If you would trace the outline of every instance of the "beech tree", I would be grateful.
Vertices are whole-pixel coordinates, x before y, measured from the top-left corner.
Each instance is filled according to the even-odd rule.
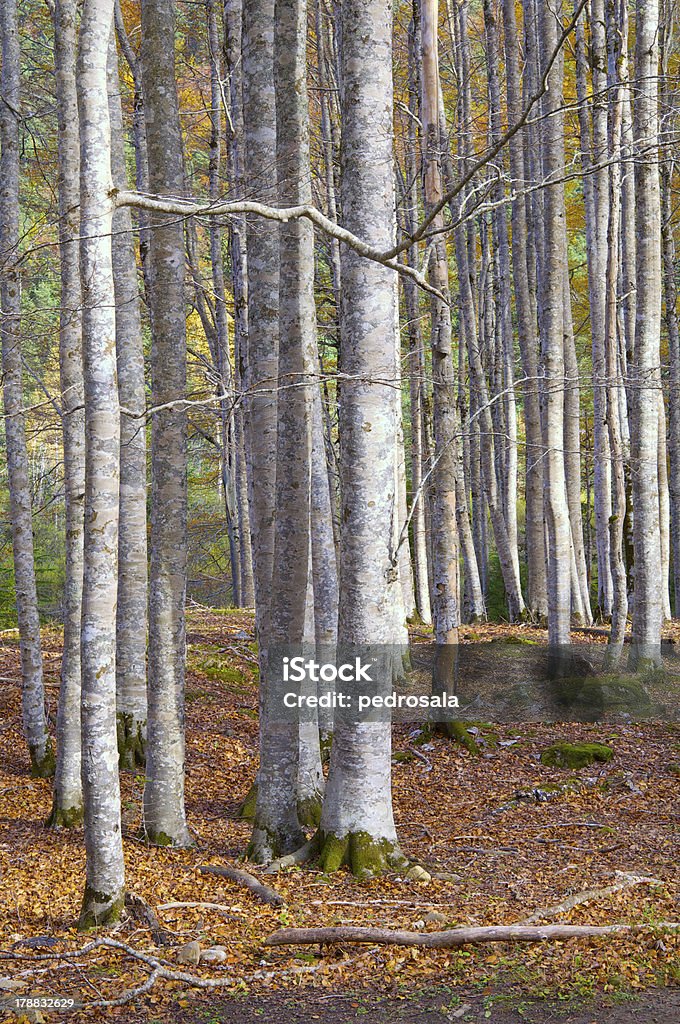
[[[18,267],[20,234],[19,225],[20,121],[21,115],[20,56],[16,0],[9,0],[0,11],[0,34],[2,46],[2,68],[0,74],[0,249],[3,253],[0,268],[0,283],[3,390],[4,415],[17,617],[19,629],[22,672],[22,702],[23,726],[34,776],[49,777],[54,773],[54,755],[47,727],[43,678],[43,668],[34,558],[31,488],[25,429],[21,335],[21,281]]]
[[[160,214],[152,214],[148,257],[152,335],[151,369],[153,406],[162,407],[153,413],[151,424],[151,520],[150,543],[148,709],[144,810],[144,829],[149,840],[160,845],[186,846],[192,841],[187,828],[184,801],[185,740],[184,733],[185,615],[187,553],[187,413],[183,404],[186,394],[186,320],[184,287],[185,261],[183,221]],[[175,22],[175,0],[142,0],[142,75],[150,188],[155,194],[181,196],[184,190],[184,168],[174,60]]]
[[[116,324],[111,239],[113,211],[111,164],[111,135],[108,106],[107,57],[113,21],[113,0],[84,0],[78,44],[77,85],[80,139],[80,255],[85,413],[85,487],[83,595],[81,644],[82,684],[82,775],[87,875],[79,926],[84,929],[115,921],[122,911],[124,900],[124,872],[116,732],[116,615],[119,503],[120,416],[116,369]]]
[[[341,372],[345,377],[339,415],[341,466],[341,533],[339,567],[338,646],[393,644],[396,638],[392,608],[400,584],[391,549],[395,483],[394,454],[397,442],[397,416],[390,385],[397,372],[396,296],[391,271],[346,248],[342,251]],[[349,0],[342,5],[341,77],[342,81],[342,207],[344,227],[386,251],[394,242],[394,182],[392,144],[392,6],[382,0]],[[389,722],[359,722],[338,717],[335,723],[330,765],[320,824],[320,863],[325,871],[335,870],[346,862],[356,874],[368,875],[383,870],[388,864],[401,862],[393,816],[391,790],[391,728]]]
[[[65,524],[66,536],[64,599],[64,641],[57,723],[57,751],[52,812],[48,824],[55,826],[79,824],[82,819],[81,754],[81,659],[80,640],[83,576],[83,510],[85,483],[85,461],[83,371],[79,253],[79,146],[77,93],[75,68],[77,11],[76,0],[56,0],[54,12],[55,63],[59,129],[58,176],[60,239],[61,304],[59,349],[64,459]]]

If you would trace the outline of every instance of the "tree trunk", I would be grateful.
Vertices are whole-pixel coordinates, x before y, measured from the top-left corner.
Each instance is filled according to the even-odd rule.
[[[542,150],[544,180],[544,256],[541,294],[542,318],[541,358],[539,371],[543,392],[542,397],[544,460],[544,490],[545,514],[548,531],[548,623],[549,643],[556,647],[569,644],[571,595],[569,567],[571,556],[571,536],[563,454],[564,438],[564,281],[565,277],[564,220],[565,214],[562,178],[564,158],[563,150],[562,103],[563,59],[561,55],[554,64],[543,101]],[[561,2],[554,11],[546,9],[541,12],[540,35],[543,55],[553,54],[561,25]]]
[[[147,642],[147,491],[144,352],[138,281],[130,209],[122,208],[114,213],[112,247],[116,305],[116,340],[119,398],[121,409],[120,490],[116,673],[116,704],[119,754],[121,767],[133,770],[144,765],[147,721],[146,664]],[[127,189],[127,180],[116,44],[112,34],[108,65],[109,113],[111,124],[112,174],[115,188]]]
[[[391,272],[346,248],[342,255],[341,371],[344,375],[339,417],[342,512],[341,520],[339,644],[350,650],[357,644],[390,644],[395,641],[393,606],[400,586],[391,545],[395,487],[394,456],[397,439],[396,407],[391,387],[380,382],[396,379],[398,342],[395,329],[395,289]],[[342,7],[342,76],[343,92],[342,208],[345,227],[385,250],[394,243],[394,185],[392,155],[392,5],[375,0],[346,0]],[[334,870],[347,862],[355,874],[371,875],[399,858],[392,807],[391,784],[391,728],[389,722],[356,722],[337,714],[320,830],[321,864],[325,870]]]
[[[153,414],[151,436],[151,505],[147,759],[144,795],[144,829],[148,840],[159,845],[188,846],[191,842],[186,823],[184,801],[185,741],[184,737],[185,603],[187,556],[187,420],[185,407],[180,403],[186,398],[186,333],[184,294],[185,260],[183,224],[175,218],[154,213],[151,219],[149,264],[152,341],[151,366],[153,407],[180,402]],[[184,188],[184,173],[174,60],[175,0],[142,0],[142,70],[150,189],[154,194],[181,196]]]
[[[524,133],[518,132],[509,141],[509,155],[512,186],[520,192],[512,201],[512,267],[520,353],[525,381],[522,388],[525,430],[525,491],[526,511],[525,534],[527,573],[526,599],[529,613],[540,620],[547,615],[547,594],[543,502],[543,474],[538,377],[538,330],[532,307],[529,276],[528,233],[526,202],[521,190],[526,179],[524,156]],[[510,125],[516,123],[521,113],[519,51],[514,0],[503,0],[504,34],[508,120]]]
[[[662,613],[660,582],[662,574],[660,538],[658,455],[658,391],[660,384],[661,287],[662,283],[660,197],[658,163],[658,45],[659,11],[658,0],[637,0],[633,116],[634,146],[635,151],[636,273],[637,306],[634,355],[631,370],[635,428],[631,435],[631,463],[633,486],[634,549],[633,660],[638,667],[659,662]]]
[[[608,84],[610,99],[609,133],[609,189],[606,284],[605,295],[605,369],[607,382],[606,397],[606,415],[611,456],[612,512],[609,524],[609,545],[611,572],[613,586],[611,627],[607,656],[609,664],[613,667],[617,665],[622,654],[628,613],[627,578],[624,554],[624,532],[626,505],[626,497],[623,442],[621,435],[620,403],[625,400],[619,353],[617,294],[619,274],[619,259],[621,220],[621,142],[623,103],[623,81],[627,76],[627,65],[620,45],[619,34],[627,25],[627,18],[621,27],[612,12],[613,3],[609,2],[606,10],[607,22]]]
[[[670,154],[664,150],[661,155],[660,174],[662,217],[662,236],[665,321],[668,340],[670,369],[669,408],[669,434],[671,543],[672,548],[674,613],[676,618],[680,618],[680,334],[677,310],[676,252],[672,218],[672,176],[674,165]],[[661,73],[660,84],[660,112],[664,127],[670,124],[672,131],[678,118],[673,103],[668,66],[672,11],[670,4],[666,4],[660,38]]]
[[[48,823],[53,827],[79,825],[83,814],[81,775],[81,673],[80,640],[83,578],[83,508],[85,479],[81,295],[78,252],[79,164],[78,111],[75,73],[77,0],[57,0],[54,11],[55,61],[59,137],[58,148],[58,184],[61,276],[59,349],[64,461],[64,484],[66,523],[64,606],[64,641],[57,723],[57,751],[52,810]]]
[[[608,187],[606,163],[607,149],[606,46],[604,36],[604,0],[593,0],[590,19],[591,39],[592,93],[589,101],[587,90],[587,55],[585,37],[585,14],[580,15],[576,32],[576,85],[578,98],[585,213],[590,317],[592,342],[593,396],[594,484],[595,523],[598,573],[598,603],[600,614],[608,617],[611,613],[612,591],[609,545],[609,521],[612,513],[610,457],[606,418],[606,397],[604,333]],[[592,111],[592,127],[588,113]]]
[[[55,761],[46,721],[42,657],[34,562],[31,487],[23,402],[21,338],[21,282],[18,268],[19,244],[20,102],[20,55],[16,0],[6,0],[0,12],[0,32],[2,44],[2,68],[0,84],[0,250],[3,254],[0,276],[3,394],[16,602],[22,669],[22,712],[24,733],[29,750],[32,776],[47,778],[54,773]]]
[[[314,288],[314,240],[311,222],[300,220],[281,225],[279,240],[279,265],[287,271],[281,274],[279,289],[279,336],[274,554],[267,650],[284,645],[301,645],[305,639],[305,610],[314,600],[309,586],[312,393],[316,351]],[[260,862],[268,862],[301,847],[306,840],[299,824],[297,800],[301,726],[297,723],[283,720],[275,700],[270,706],[270,694],[275,697],[274,678],[280,668],[275,659],[268,660],[261,714],[263,719],[256,810],[249,856]],[[280,201],[284,206],[311,203],[306,76],[306,0],[278,0],[275,7],[274,77],[275,87],[277,176]]]
[[[107,88],[107,57],[113,20],[113,0],[85,0],[81,17],[77,73],[80,138],[80,259],[83,312],[83,346],[85,413],[85,471],[84,560],[82,622],[82,774],[87,872],[79,925],[81,929],[114,923],[123,911],[125,878],[122,844],[115,713],[117,560],[118,556],[120,419],[116,368],[115,302],[111,246],[112,218],[111,136]]]
[[[240,0],[224,0],[224,43],[225,65],[229,80],[230,131],[227,138],[229,178],[239,198],[244,196],[242,140],[244,131],[241,62],[242,13]],[[248,278],[245,216],[240,215],[230,219],[230,243],[234,316],[234,385],[236,393],[241,395],[244,381],[247,377],[248,331]],[[255,599],[245,443],[246,439],[243,402],[241,398],[234,411],[234,437],[241,568],[241,600],[244,607],[254,607]]]

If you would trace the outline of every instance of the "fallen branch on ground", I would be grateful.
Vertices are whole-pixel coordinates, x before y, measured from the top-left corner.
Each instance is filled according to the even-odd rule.
[[[538,910],[521,922],[524,925],[530,925],[542,920],[553,918],[572,909],[577,906],[597,899],[601,899],[629,887],[646,883],[657,885],[663,884],[659,879],[617,871],[620,880],[604,888],[581,891],[567,898],[562,902],[546,908]]]
[[[258,899],[267,904],[275,907],[282,906],[285,902],[282,896],[268,886],[259,881],[255,876],[244,870],[228,865],[221,866],[206,865],[198,867],[201,874],[210,874],[225,877],[249,889]]]
[[[154,944],[158,946],[172,945],[174,941],[173,936],[163,928],[156,914],[147,902],[140,896],[132,892],[127,892],[125,899],[125,905],[135,919],[150,930]]]
[[[573,925],[530,926],[520,925],[500,926],[462,927],[439,932],[425,933],[365,927],[344,926],[313,928],[285,928],[274,933],[265,940],[265,945],[289,945],[351,943],[366,943],[437,948],[448,948],[470,944],[479,944],[491,942],[524,942],[559,941],[571,938],[599,936],[617,934],[633,934],[664,929],[673,930],[680,929],[680,923],[665,922],[657,925],[609,925],[605,926]]]

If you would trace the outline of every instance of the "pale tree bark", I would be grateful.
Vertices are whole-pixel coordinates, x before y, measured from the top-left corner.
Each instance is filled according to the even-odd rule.
[[[416,606],[421,619],[426,625],[432,622],[428,575],[428,553],[426,523],[426,496],[428,492],[423,487],[424,463],[424,443],[423,390],[425,386],[425,358],[420,318],[419,291],[414,281],[404,278],[403,283],[409,345],[408,367],[410,400],[410,439],[411,501]],[[418,207],[416,186],[418,169],[416,120],[419,112],[420,70],[420,24],[418,0],[414,0],[408,38],[409,82],[409,109],[405,163],[404,202],[404,229],[410,236],[417,226]],[[417,246],[413,245],[406,253],[410,266],[416,267],[418,262]]]
[[[433,619],[436,642],[441,645],[457,643],[460,620],[456,484],[455,470],[457,437],[456,418],[455,370],[453,361],[450,305],[434,297],[431,306],[431,348],[433,393],[434,455],[432,498],[432,525]],[[421,4],[422,86],[421,118],[423,127],[423,169],[426,215],[442,197],[440,120],[439,113],[438,24],[438,2],[426,0]],[[449,294],[448,267],[445,236],[441,235],[433,242],[429,268],[431,284],[445,297]],[[441,214],[433,223],[434,231],[442,227],[444,218]]]
[[[274,551],[267,649],[280,645],[301,645],[306,638],[305,611],[313,603],[309,559],[310,554],[312,385],[316,352],[314,288],[314,240],[312,224],[297,220],[280,227],[279,262],[286,272],[281,274],[279,289],[279,326],[276,473]],[[311,203],[306,75],[306,3],[302,0],[278,0],[275,6],[274,62],[277,176],[280,202],[284,205]],[[305,843],[298,816],[298,791],[301,725],[283,719],[275,701],[270,705],[269,692],[265,692],[261,707],[263,720],[255,820],[248,856],[263,863],[293,851]],[[280,665],[268,657],[264,688],[275,693],[274,680]],[[311,775],[306,769],[302,784]],[[305,805],[311,796],[305,791]]]
[[[243,163],[242,145],[244,132],[241,65],[242,7],[240,0],[224,0],[224,47],[225,67],[229,82],[229,130],[227,134],[227,146],[229,179],[239,198],[244,198]],[[232,267],[232,283],[234,318],[234,387],[237,394],[241,394],[243,382],[247,377],[246,365],[248,345],[248,282],[246,228],[245,216],[231,217],[229,241]],[[236,481],[240,545],[241,600],[244,607],[255,607],[255,598],[246,461],[244,413],[243,401],[239,401],[233,413],[235,441]]]
[[[0,285],[4,417],[14,564],[15,591],[22,669],[22,716],[24,733],[30,756],[32,775],[49,778],[54,772],[55,762],[46,719],[42,656],[34,561],[30,473],[25,430],[21,337],[21,281],[18,267],[19,251],[19,199],[21,94],[20,89],[20,55],[16,0],[7,0],[0,12],[0,31],[2,46],[2,66],[0,86]]]
[[[245,445],[254,582],[255,616],[260,674],[260,744],[266,744],[264,702],[266,697],[268,625],[274,554],[274,521],[276,478],[277,397],[279,277],[279,230],[277,224],[254,216],[245,219],[246,237],[247,281],[247,349],[241,356],[243,371]],[[240,62],[241,66],[243,126],[243,182],[247,184],[249,194],[270,203],[276,200],[276,117],[274,87],[274,0],[244,0],[242,9]],[[242,808],[242,814],[249,817],[257,797],[257,784],[253,784]]]
[[[606,164],[607,137],[606,48],[604,29],[604,0],[593,0],[590,16],[591,40],[592,95],[588,95],[587,70],[588,63],[585,36],[585,13],[580,16],[576,29],[576,84],[578,101],[585,212],[593,378],[594,499],[598,574],[598,603],[600,614],[608,617],[611,613],[612,591],[609,545],[609,522],[611,515],[611,479],[609,441],[607,434],[604,335],[608,187]]]
[[[669,437],[671,541],[673,560],[673,592],[675,617],[680,619],[680,334],[677,309],[676,251],[672,217],[672,182],[675,165],[668,142],[676,136],[677,113],[673,105],[669,67],[669,39],[671,31],[672,5],[667,2],[664,6],[660,38],[661,75],[660,88],[661,137],[663,142],[660,170],[662,217],[662,240],[665,322],[668,339],[670,370],[669,401]]]
[[[564,314],[563,325],[565,376],[564,415],[564,449],[565,477],[569,510],[573,568],[572,587],[572,614],[577,622],[587,625],[592,624],[587,567],[586,567],[581,504],[581,432],[579,372],[573,327],[568,267],[568,252],[565,217],[564,254]]]
[[[260,646],[260,657],[264,660],[267,614],[273,567],[275,488],[276,484],[276,383],[278,351],[279,229],[274,223],[252,216],[247,219],[248,327],[247,375],[243,382],[247,397],[245,406],[248,477],[255,591],[256,624]],[[265,201],[276,197],[276,123],[273,66],[274,0],[243,0],[242,69],[244,136],[244,177],[251,195]]]
[[[631,463],[633,486],[634,595],[633,600],[633,662],[641,667],[659,662],[662,613],[660,583],[662,571],[660,537],[658,455],[658,390],[660,386],[661,272],[661,221],[658,152],[658,52],[659,0],[636,0],[635,68],[633,82],[633,124],[635,160],[636,226],[636,325],[633,363],[630,369],[635,428],[631,436]]]
[[[135,182],[137,190],[143,193],[148,192],[148,162],[147,158],[142,79],[140,61],[135,54],[125,29],[125,25],[119,0],[114,0],[114,21],[118,42],[132,75],[134,92],[133,97],[132,138],[135,156]],[[139,252],[144,276],[145,290],[149,290],[147,275],[146,259],[149,247],[149,215],[147,211],[138,209],[136,215],[139,232]]]
[[[503,512],[510,552],[514,566],[515,578],[519,580],[519,559],[517,535],[517,415],[514,379],[514,353],[511,296],[510,246],[503,185],[499,177],[493,189],[492,196],[497,205],[493,213],[493,236],[495,253],[494,270],[494,284],[496,315],[496,330],[500,349],[497,362],[498,386],[495,392],[503,397],[494,405],[502,415],[502,432],[499,437],[503,444],[499,460],[499,482],[502,486]],[[490,128],[489,134],[492,145],[499,144],[502,134],[500,80],[499,70],[500,44],[495,6],[491,0],[485,0],[484,9],[488,80]]]
[[[81,650],[82,654],[82,765],[86,858],[86,883],[79,923],[81,929],[114,923],[123,909],[125,880],[122,843],[115,714],[117,561],[118,555],[120,418],[116,370],[115,304],[111,244],[113,211],[111,165],[111,140],[107,88],[107,58],[113,18],[113,0],[84,0],[78,48],[77,80],[80,133],[80,259],[83,314],[83,345],[85,413],[85,472],[84,559]]]
[[[521,194],[526,178],[524,155],[524,133],[514,134],[508,145],[512,187],[520,193],[512,201],[512,267],[519,345],[525,382],[522,387],[525,428],[525,499],[526,503],[525,534],[527,573],[526,601],[529,614],[540,620],[547,615],[547,591],[543,505],[543,473],[538,378],[538,330],[532,305],[529,272],[527,209],[525,199]],[[509,124],[516,123],[522,108],[515,0],[503,0],[504,40],[508,118]]]
[[[342,514],[341,519],[339,644],[350,649],[357,644],[390,644],[394,642],[394,604],[400,585],[391,545],[394,504],[394,455],[397,439],[397,416],[391,384],[397,376],[398,340],[395,329],[395,287],[389,270],[345,248],[342,261],[341,372],[346,374],[339,411],[340,421]],[[392,6],[379,0],[346,0],[342,7],[342,211],[346,228],[387,249],[394,244],[394,185],[392,155]],[[325,870],[334,870],[347,862],[355,874],[370,875],[399,859],[391,793],[391,728],[389,722],[354,722],[337,715],[320,829],[320,859]]]
[[[144,765],[147,721],[146,663],[147,645],[147,491],[144,353],[139,291],[130,209],[120,208],[114,213],[112,247],[116,308],[116,341],[119,399],[121,407],[120,495],[118,555],[118,576],[116,676],[116,708],[120,766],[131,770]],[[111,134],[112,173],[115,188],[126,189],[127,181],[117,51],[113,34],[109,51],[108,79]]]
[[[221,442],[221,474],[230,551],[233,605],[242,607],[242,592],[238,495],[238,489],[235,422],[230,410],[233,404],[234,378],[231,360],[222,245],[222,227],[218,218],[210,218],[209,228],[215,334],[214,357],[217,390],[222,397],[219,405]],[[221,53],[216,0],[205,0],[208,26],[208,44],[210,63],[210,120],[211,130],[209,146],[209,193],[211,200],[219,200],[222,189],[221,173],[223,142],[222,118],[223,96]]]
[[[611,628],[608,647],[608,661],[613,666],[618,664],[623,650],[628,610],[627,577],[624,554],[624,535],[626,496],[623,440],[621,434],[621,402],[625,400],[619,345],[618,289],[621,218],[621,144],[623,109],[623,83],[627,76],[627,63],[620,44],[620,31],[627,26],[627,20],[619,24],[618,0],[606,0],[609,106],[609,191],[605,304],[605,332],[606,414],[611,457],[612,513],[609,523],[609,546],[611,573],[613,586]]]
[[[187,553],[187,417],[181,401],[186,397],[186,334],[184,289],[185,267],[184,231],[181,220],[154,214],[151,219],[149,268],[152,321],[152,405],[180,402],[153,414],[151,436],[151,548],[150,569],[147,755],[144,795],[144,829],[148,840],[160,845],[186,846],[192,842],[186,824],[184,801],[185,740],[184,736],[185,604]],[[184,173],[174,60],[175,26],[175,0],[142,0],[142,74],[150,189],[154,194],[181,196],[184,188]]]
[[[548,631],[550,645],[557,646],[568,644],[570,639],[571,582],[568,568],[571,557],[571,534],[564,462],[564,395],[565,377],[564,354],[564,286],[565,274],[564,221],[565,214],[563,186],[560,182],[563,165],[563,126],[560,111],[562,106],[563,60],[561,55],[552,68],[543,102],[542,147],[543,176],[546,182],[543,201],[544,231],[543,276],[540,300],[542,308],[542,331],[539,373],[542,387],[542,426],[544,450],[544,496],[548,538]],[[562,3],[558,3],[556,10],[541,10],[540,37],[544,56],[553,53],[557,42]]]
[[[53,14],[58,128],[58,180],[60,267],[61,276],[59,353],[64,465],[64,488],[66,517],[64,607],[64,641],[57,721],[57,751],[52,810],[48,824],[54,827],[79,825],[83,814],[81,776],[81,674],[80,641],[83,576],[83,507],[85,487],[83,381],[80,280],[78,243],[79,227],[79,149],[77,96],[75,72],[77,0],[56,0]]]

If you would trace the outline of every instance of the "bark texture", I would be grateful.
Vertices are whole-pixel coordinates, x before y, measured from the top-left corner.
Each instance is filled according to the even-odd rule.
[[[115,305],[111,245],[112,217],[111,139],[107,90],[107,57],[113,17],[113,0],[86,0],[81,17],[77,73],[80,134],[80,260],[82,293],[85,414],[85,472],[84,561],[81,650],[82,660],[82,775],[87,866],[85,891],[80,916],[80,929],[115,923],[123,908],[125,879],[122,844],[115,711],[117,560],[118,549],[120,420],[116,370]]]
[[[160,845],[187,846],[191,842],[186,823],[184,800],[185,742],[184,732],[185,604],[187,560],[187,420],[182,401],[186,395],[186,333],[184,287],[185,265],[183,221],[157,214],[152,216],[149,258],[150,302],[152,313],[152,405],[180,402],[153,414],[151,432],[151,555],[150,559],[148,705],[146,785],[144,791],[144,831],[150,841]],[[142,73],[150,189],[157,195],[183,195],[184,171],[175,71],[175,0],[142,0]]]
[[[16,607],[19,632],[22,673],[22,716],[24,733],[29,751],[32,775],[49,778],[54,773],[55,761],[46,721],[42,655],[34,561],[31,486],[25,428],[21,334],[21,280],[18,266],[19,252],[19,198],[21,101],[20,82],[20,52],[16,0],[9,0],[0,8],[0,35],[2,47],[2,66],[0,84],[0,288],[4,418],[12,535]]]

